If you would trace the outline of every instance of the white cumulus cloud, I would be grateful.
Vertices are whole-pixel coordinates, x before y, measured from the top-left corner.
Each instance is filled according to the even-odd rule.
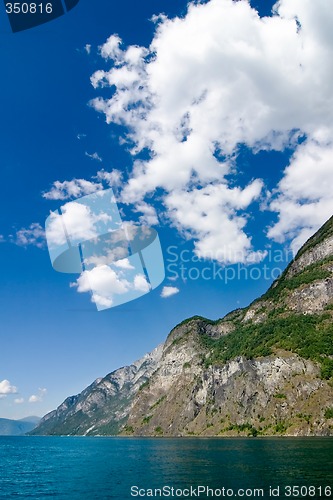
[[[145,293],[149,292],[151,287],[146,278],[143,274],[138,274],[134,277],[134,281],[133,285],[134,289]]]
[[[15,394],[18,392],[17,387],[16,387],[10,383],[10,381],[6,379],[5,379],[1,381],[0,382],[0,398],[1,398],[5,397],[10,394]]]
[[[132,266],[128,258],[124,258],[114,262],[114,265],[119,268],[123,269],[127,269],[130,270],[134,269],[134,266]]]
[[[333,155],[333,144],[323,144],[313,140],[299,146],[291,160],[278,187],[277,195],[270,205],[270,209],[279,213],[279,221],[269,229],[268,236],[277,241],[284,242],[287,238],[292,240],[291,246],[295,254],[300,247],[333,213],[333,199],[332,195],[333,175],[332,159]]]
[[[39,223],[33,223],[27,228],[23,228],[17,231],[15,237],[11,237],[11,241],[17,245],[25,247],[30,246],[35,246],[39,248],[45,248],[45,231]]]
[[[132,291],[136,291],[144,293],[148,293],[151,287],[144,275],[140,273],[135,274],[132,278],[125,277],[135,269],[126,258],[114,263],[116,269],[112,269],[109,265],[98,265],[90,270],[84,271],[76,281],[70,285],[77,288],[78,293],[92,292],[92,301],[101,308],[108,308],[113,306],[115,297]]]
[[[143,201],[140,201],[142,202],[136,204],[135,208],[135,212],[140,213],[143,215],[139,216],[139,221],[144,224],[151,226],[158,225],[159,221],[157,213],[155,208],[147,203]]]
[[[130,282],[123,277],[121,272],[117,272],[107,265],[99,265],[90,270],[87,270],[82,273],[75,283],[70,286],[77,286],[77,291],[81,293],[92,292],[92,301],[96,303],[98,306],[107,308],[112,306],[114,296],[124,294],[129,291],[131,286]]]
[[[52,188],[48,191],[43,193],[42,195],[45,199],[54,200],[66,200],[72,198],[77,198],[82,196],[91,194],[104,188],[101,183],[92,182],[84,179],[74,179],[70,181],[54,181]]]
[[[65,204],[61,209],[62,214],[55,212],[51,212],[50,218],[47,229],[47,236],[48,244],[52,246],[63,245],[66,241],[67,234],[73,241],[82,241],[94,238],[98,235],[98,230],[96,226],[97,222],[106,222],[110,220],[110,216],[103,212],[98,214],[94,214],[89,207],[81,203],[75,202],[74,201]],[[66,229],[66,234],[64,231],[64,226]]]
[[[180,290],[176,287],[170,286],[164,286],[161,293],[161,297],[163,298],[167,298],[178,293],[179,293]]]
[[[96,178],[101,181],[105,182],[108,186],[113,187],[118,187],[121,185],[122,179],[122,174],[119,170],[115,169],[109,172],[103,169],[99,171],[98,171],[96,175]]]
[[[149,47],[123,46],[119,37],[113,34],[100,49],[101,57],[111,62],[109,70],[97,70],[91,79],[94,88],[110,87],[110,97],[93,99],[92,106],[99,112],[104,113],[108,123],[116,123],[127,127],[127,140],[130,145],[134,163],[132,174],[121,194],[125,203],[142,204],[159,189],[163,191],[162,199],[169,222],[195,241],[196,254],[207,257],[223,247],[220,262],[228,262],[260,260],[265,254],[254,249],[247,228],[248,215],[262,195],[262,181],[254,179],[247,187],[237,185],[236,159],[239,144],[244,144],[254,151],[295,149],[295,154],[272,198],[269,208],[279,215],[278,223],[269,230],[268,237],[281,240],[285,238],[300,242],[310,231],[314,231],[333,211],[320,176],[311,175],[311,186],[304,179],[309,171],[315,149],[325,179],[330,177],[325,159],[333,143],[333,98],[332,87],[333,65],[333,12],[330,0],[281,0],[276,4],[274,16],[261,18],[247,1],[211,0],[204,3],[190,3],[187,14],[182,18],[169,19],[158,15],[155,33]],[[150,153],[147,160],[137,159],[142,150]],[[302,171],[304,175],[298,190],[296,186]],[[294,207],[296,213],[292,216],[287,212]],[[302,135],[306,142],[297,144]]]

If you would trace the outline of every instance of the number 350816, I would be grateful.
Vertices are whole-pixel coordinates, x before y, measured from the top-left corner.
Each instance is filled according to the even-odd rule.
[[[45,13],[47,14],[51,14],[53,9],[52,3],[50,2],[46,4],[40,3],[24,3],[17,2],[13,3],[6,3],[6,14],[41,14]]]

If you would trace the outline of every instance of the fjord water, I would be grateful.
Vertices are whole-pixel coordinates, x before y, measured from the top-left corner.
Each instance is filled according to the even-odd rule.
[[[281,486],[279,498],[288,498],[284,494],[284,486],[333,486],[333,438],[242,438],[206,439],[194,438],[176,439],[142,438],[32,437],[0,437],[0,498],[44,499],[48,498],[71,499],[109,499],[124,500],[131,497],[131,486],[138,486],[143,489],[160,488],[166,485],[182,488],[203,485],[218,489],[264,488],[265,498],[274,498],[269,495],[269,487]],[[330,498],[317,492],[314,496],[304,489],[301,498]],[[202,494],[199,498],[212,498]],[[136,498],[152,498],[146,495]]]

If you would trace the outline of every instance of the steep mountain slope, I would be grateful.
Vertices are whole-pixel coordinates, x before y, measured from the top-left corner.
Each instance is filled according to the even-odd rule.
[[[138,377],[140,369],[129,367],[120,370],[122,382],[117,385],[114,380],[118,371],[95,383],[78,396],[68,399],[55,411],[45,417],[34,434],[113,434],[119,432],[126,435],[158,436],[215,435],[333,435],[333,218],[331,218],[301,249],[282,275],[263,296],[246,308],[233,311],[220,320],[211,321],[201,317],[194,317],[184,321],[173,329],[146,372]]]
[[[301,248],[301,249],[282,275],[261,298],[255,301],[247,308],[234,311],[220,320],[214,322],[198,317],[191,318],[176,327],[170,334],[165,344],[159,368],[151,378],[147,387],[136,395],[124,432],[137,435],[231,435],[244,434],[333,435],[333,320],[333,217]]]
[[[132,400],[137,391],[151,376],[157,367],[162,351],[162,346],[157,346],[153,351],[131,365],[119,369],[96,381],[78,395],[69,397],[55,410],[44,416],[37,428],[32,431],[30,435],[102,435],[117,434],[120,428],[127,418]]]

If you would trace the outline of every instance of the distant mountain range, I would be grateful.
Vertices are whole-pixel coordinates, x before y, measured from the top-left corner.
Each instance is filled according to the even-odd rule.
[[[38,425],[42,418],[34,416],[30,416],[19,420],[14,420],[10,419],[0,418],[0,436],[6,436],[13,435],[11,436],[19,435],[23,435],[31,431]]]
[[[31,434],[101,435],[120,434],[132,436],[182,436],[289,435],[294,436],[333,435],[333,217],[300,249],[295,258],[264,295],[245,308],[233,311],[220,320],[212,321],[198,316],[185,320],[171,331],[164,344],[132,365],[115,371],[96,381],[79,395],[68,398],[57,409],[45,416]]]

